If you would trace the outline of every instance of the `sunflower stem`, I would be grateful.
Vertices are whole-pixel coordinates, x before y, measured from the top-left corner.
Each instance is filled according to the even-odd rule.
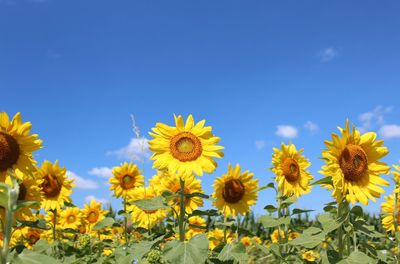
[[[56,231],[57,215],[57,209],[54,209],[53,212],[53,237],[54,242],[56,242]]]
[[[224,242],[226,245],[227,241],[227,224],[226,226],[227,221],[227,217],[225,215],[224,218]]]
[[[127,203],[125,195],[123,198],[124,214],[124,230],[125,242],[127,246],[129,242],[128,240],[129,238],[128,239],[127,223]]]
[[[185,184],[184,180],[180,177],[180,193],[179,191],[180,199],[180,213],[178,222],[179,226],[179,231],[180,241],[183,242],[185,241],[185,232],[184,228],[185,216],[185,210],[184,191],[184,184]]]
[[[240,218],[238,214],[237,217],[237,223],[236,238],[236,242],[239,242],[239,232],[240,222]]]
[[[343,238],[342,240],[343,233],[342,226],[340,226],[337,231],[338,241],[338,252],[340,257],[343,257]],[[340,202],[338,202],[337,207],[337,219],[339,219],[341,215],[341,209]]]

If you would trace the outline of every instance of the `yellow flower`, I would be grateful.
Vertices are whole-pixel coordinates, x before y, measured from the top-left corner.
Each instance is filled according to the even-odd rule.
[[[74,229],[78,230],[78,228],[81,224],[81,213],[79,208],[77,207],[68,207],[68,208],[60,212],[60,223],[62,227],[62,228],[67,229],[67,228]]]
[[[208,232],[209,242],[209,248],[212,250],[222,242],[224,241],[224,231],[218,228],[216,228]],[[227,243],[232,243],[236,237],[235,234],[228,230],[227,231]]]
[[[156,224],[161,221],[166,217],[166,213],[164,209],[148,210],[143,210],[134,204],[133,202],[137,200],[150,199],[158,195],[157,194],[153,187],[150,186],[145,188],[136,188],[133,192],[131,198],[127,207],[127,211],[131,213],[132,221],[138,226],[146,229],[150,229]]]
[[[320,258],[320,254],[311,250],[308,251],[302,254],[302,258],[307,261],[311,262],[315,261]]]
[[[53,211],[47,211],[44,219],[45,219],[48,224],[52,227],[54,226],[54,215]],[[60,222],[59,212],[57,212],[56,223],[55,222],[56,226],[56,229],[61,229]]]
[[[180,185],[180,176],[176,174],[172,175],[167,173],[165,173],[161,180],[161,186],[158,187],[159,193],[160,195],[165,191],[169,191],[175,193],[179,193],[181,188]],[[205,193],[201,188],[201,182],[198,178],[197,180],[194,175],[189,175],[185,177],[184,188],[184,193],[186,194],[201,193]],[[203,206],[203,202],[202,198],[198,197],[192,197],[188,198],[185,198],[184,201],[186,213],[190,214],[199,207]],[[177,197],[171,201],[170,200],[170,205],[174,205],[174,208],[179,214],[180,210],[180,199],[181,198]]]
[[[104,248],[106,249],[103,249],[102,255],[104,256],[108,256],[112,254],[113,252],[113,250],[108,248]]]
[[[25,227],[24,230],[25,246],[30,249],[32,249],[33,245],[39,240],[40,240],[42,231],[41,229],[30,227]]]
[[[293,232],[289,232],[288,236],[288,240],[290,241],[295,239],[296,238],[300,235],[300,233],[295,231],[291,231]]]
[[[205,119],[195,124],[192,115],[189,115],[185,125],[182,116],[179,115],[178,117],[174,116],[175,120],[175,126],[171,126],[161,123],[157,123],[155,128],[152,129],[154,133],[150,132],[153,139],[149,141],[149,148],[154,152],[150,159],[154,160],[153,168],[164,169],[168,169],[169,173],[174,174],[177,172],[186,176],[194,173],[201,176],[203,172],[212,173],[216,168],[217,164],[213,158],[223,158],[222,147],[217,145],[221,138],[215,137],[212,133],[212,127],[208,126],[204,127]]]
[[[136,165],[131,162],[129,163],[125,162],[118,167],[114,167],[112,171],[114,176],[108,180],[112,185],[109,190],[113,190],[116,197],[121,197],[125,198],[131,194],[134,189],[138,187],[143,186],[144,182],[144,178],[139,169],[137,165]]]
[[[388,195],[390,196],[385,196],[385,200],[386,201],[381,204],[382,216],[382,224],[385,229],[389,232],[394,233],[395,231],[395,210],[394,212],[395,204],[395,196],[393,195]],[[400,199],[398,199],[397,206],[398,206],[397,219],[397,223],[400,223]],[[400,231],[400,226],[398,226],[398,230],[396,231]]]
[[[84,221],[88,224],[90,228],[98,222],[104,219],[106,214],[107,214],[107,211],[101,209],[101,203],[97,202],[93,199],[92,198],[89,204],[85,204],[83,209],[82,210],[82,216]]]
[[[388,174],[390,167],[378,160],[388,154],[388,149],[384,147],[382,140],[375,140],[377,135],[373,132],[369,132],[361,135],[354,125],[351,131],[347,120],[345,129],[339,128],[342,135],[340,138],[337,134],[332,134],[332,141],[325,141],[327,149],[321,152],[326,165],[322,167],[321,173],[328,177],[332,177],[333,187],[333,195],[339,203],[344,198],[353,204],[359,201],[366,206],[370,198],[373,202],[377,198],[385,191],[377,185],[388,186],[388,182],[380,177],[381,174]],[[329,189],[332,188],[325,186]]]
[[[394,177],[395,185],[395,189],[394,193],[400,193],[400,166],[398,165],[393,165],[393,166],[395,170],[396,171],[392,171],[392,173]]]
[[[302,155],[303,149],[297,151],[295,145],[293,144],[286,145],[282,143],[281,149],[273,148],[274,152],[272,156],[272,160],[273,166],[272,171],[276,174],[275,180],[278,184],[278,188],[281,194],[287,196],[295,195],[297,197],[310,192],[311,189],[310,182],[313,178],[307,170],[307,168],[312,164]]]
[[[270,236],[272,243],[279,243],[279,240],[283,240],[285,237],[285,235],[283,231],[281,229],[280,233],[278,229],[275,229]]]
[[[246,236],[242,237],[240,241],[241,241],[242,244],[246,247],[250,246],[251,244],[252,246],[252,241],[250,237]]]
[[[24,175],[31,175],[35,170],[34,166],[36,163],[32,156],[32,152],[42,148],[42,141],[38,139],[38,135],[34,134],[30,134],[31,126],[32,126],[30,122],[23,123],[20,112],[16,114],[10,122],[8,114],[4,112],[0,112],[0,181],[4,181],[7,174],[7,169],[13,169],[17,178],[20,180],[24,179]]]
[[[161,195],[164,190],[162,183],[162,179],[164,178],[169,174],[165,171],[161,171],[159,170],[158,169],[157,174],[153,175],[153,177],[149,179],[150,186],[152,186],[155,191],[156,191],[157,195]]]
[[[227,174],[222,175],[222,177],[215,180],[213,198],[215,198],[213,205],[223,212],[226,217],[235,216],[239,214],[243,215],[250,210],[250,206],[255,205],[258,195],[256,191],[258,187],[258,179],[253,179],[253,174],[248,171],[241,173],[241,169],[239,165],[237,165],[233,168],[229,163]]]
[[[45,211],[58,209],[59,210],[64,206],[64,202],[71,202],[70,196],[72,192],[72,188],[74,185],[72,184],[73,180],[68,180],[65,167],[60,168],[57,161],[53,164],[46,160],[42,163],[42,167],[37,169],[37,176],[42,182],[40,187],[43,194],[43,198],[41,206]]]

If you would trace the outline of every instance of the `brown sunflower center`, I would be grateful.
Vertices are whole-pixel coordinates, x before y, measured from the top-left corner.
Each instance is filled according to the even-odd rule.
[[[222,192],[222,195],[225,201],[229,203],[236,203],[240,201],[244,195],[245,191],[245,188],[243,184],[240,180],[236,179],[233,179],[226,182],[224,188]]]
[[[130,189],[135,187],[135,177],[132,175],[127,175],[129,174],[125,175],[121,178],[121,187],[124,189]]]
[[[1,132],[0,133],[0,171],[5,171],[10,168],[15,164],[17,163],[20,153],[20,149],[18,143],[15,139],[15,138],[8,134]]]
[[[78,228],[79,232],[79,233],[84,234],[86,233],[86,227],[83,225],[79,226],[79,230]]]
[[[19,186],[19,190],[18,201],[22,201],[26,199],[27,190],[26,189],[25,185],[22,183],[20,183]]]
[[[359,146],[351,144],[348,144],[342,152],[340,157],[339,164],[342,171],[345,179],[349,181],[357,181],[363,178],[368,168],[368,163],[367,156],[364,150]]]
[[[44,193],[47,198],[52,198],[57,196],[60,192],[62,187],[60,183],[58,181],[57,176],[49,174],[44,177],[44,180],[41,186]]]
[[[89,223],[95,223],[98,219],[99,215],[100,214],[96,211],[93,210],[89,212],[87,219]]]
[[[76,219],[77,218],[73,215],[69,215],[67,219],[68,223],[74,223]]]
[[[200,140],[196,136],[189,132],[181,132],[173,137],[170,142],[170,151],[173,157],[183,162],[196,160],[197,158],[201,156],[202,152],[202,146]]]
[[[30,245],[34,245],[40,238],[40,234],[39,234],[34,233],[30,234],[28,238],[28,242]]]
[[[297,161],[292,158],[289,157],[285,159],[282,166],[283,174],[285,176],[286,180],[290,182],[294,182],[298,180],[300,176],[300,170]]]

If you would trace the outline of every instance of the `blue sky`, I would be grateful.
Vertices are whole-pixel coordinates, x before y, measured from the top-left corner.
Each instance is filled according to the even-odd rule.
[[[384,160],[389,163],[398,163],[400,158],[400,107],[399,103],[400,33],[399,3],[394,1],[334,1],[251,1],[97,1],[27,0],[0,0],[0,110],[12,114],[21,111],[24,119],[33,123],[33,130],[44,142],[44,148],[36,153],[37,161],[57,159],[80,179],[81,184],[74,191],[73,197],[75,204],[82,205],[87,197],[92,195],[99,199],[111,200],[106,181],[95,168],[111,168],[128,159],[129,155],[137,151],[131,126],[130,114],[134,114],[144,136],[158,122],[173,124],[173,113],[187,115],[192,113],[197,121],[205,118],[225,147],[225,155],[214,174],[202,176],[203,186],[207,193],[211,193],[213,180],[226,171],[228,163],[240,163],[243,168],[251,170],[263,185],[268,183],[273,175],[268,169],[271,165],[272,147],[290,141],[296,144],[312,162],[311,171],[315,178],[320,178],[318,171],[322,163],[319,158],[325,140],[349,119],[363,129],[376,131],[390,149],[390,153]],[[298,202],[298,207],[320,209],[331,199],[328,191],[317,187]],[[265,204],[274,202],[273,192],[267,190],[262,192],[255,210],[260,214]],[[152,177],[151,161],[144,163],[146,178]],[[373,203],[367,207],[371,212],[379,212],[379,203]],[[112,204],[117,205],[118,201],[112,199]]]

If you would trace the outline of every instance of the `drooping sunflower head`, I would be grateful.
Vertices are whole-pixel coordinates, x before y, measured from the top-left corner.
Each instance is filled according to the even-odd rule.
[[[385,200],[386,201],[381,204],[382,217],[382,225],[385,229],[387,232],[391,232],[393,234],[395,231],[395,221],[396,219],[398,224],[399,222],[400,224],[400,208],[398,207],[397,210],[397,214],[396,215],[395,209],[395,195],[388,195],[390,196],[385,196]],[[397,204],[399,207],[400,203],[400,199],[398,199]],[[398,226],[398,230],[396,231],[400,231],[400,226]],[[397,215],[397,220],[394,216]]]
[[[144,182],[144,178],[139,169],[137,165],[136,165],[131,162],[130,163],[124,162],[121,166],[115,167],[112,170],[114,177],[110,178],[109,181],[112,184],[109,190],[113,190],[116,197],[126,197],[130,195],[134,189],[138,187],[143,186]]]
[[[180,176],[177,174],[173,174],[165,173],[161,180],[161,184],[159,188],[160,195],[165,191],[169,191],[177,194],[181,191],[180,180]],[[193,175],[188,175],[185,177],[184,188],[184,193],[187,194],[200,193],[204,193],[201,187],[201,181]],[[185,210],[188,214],[190,214],[199,207],[203,206],[203,199],[197,196],[188,198],[184,198]],[[172,205],[174,205],[174,209],[178,212],[180,212],[180,197],[177,197],[169,202]]]
[[[40,168],[37,169],[37,178],[41,180],[41,184],[40,187],[43,194],[43,199],[41,205],[42,208],[47,211],[50,210],[59,209],[63,207],[65,202],[71,202],[70,195],[72,194],[73,180],[69,180],[67,177],[66,168],[59,166],[58,161],[55,161],[55,163],[45,160]]]
[[[178,172],[179,174],[190,175],[194,173],[201,176],[203,172],[210,173],[214,171],[217,165],[214,158],[223,158],[222,148],[224,147],[216,145],[221,139],[212,135],[212,126],[204,126],[205,119],[195,124],[192,115],[189,115],[185,124],[181,115],[177,116],[179,117],[174,116],[175,120],[175,126],[171,126],[161,123],[157,123],[156,126],[150,134],[153,138],[149,143],[149,148],[154,152],[150,159],[154,160],[153,168],[164,169],[168,169],[169,173],[174,174]]]
[[[90,202],[85,204],[83,209],[82,210],[82,217],[84,221],[88,224],[90,228],[98,222],[104,219],[106,214],[107,214],[107,211],[103,210],[102,209],[102,204],[99,202],[97,202],[93,199],[92,198]]]
[[[310,182],[313,178],[310,174],[307,169],[311,163],[301,154],[303,150],[297,151],[295,145],[291,144],[288,145],[282,144],[281,149],[273,148],[274,152],[272,156],[272,162],[273,166],[272,171],[276,174],[275,180],[278,184],[278,189],[282,195],[289,196],[294,195],[298,197],[304,194],[309,193],[311,189]]]
[[[68,207],[68,208],[60,212],[60,223],[62,227],[62,228],[67,229],[67,228],[72,229],[79,230],[78,227],[81,226],[81,213],[80,208],[76,207]]]
[[[379,185],[388,187],[389,183],[380,176],[389,172],[390,167],[379,160],[389,152],[387,148],[383,146],[383,140],[375,140],[377,135],[373,132],[369,132],[361,135],[359,131],[354,126],[350,131],[348,119],[345,128],[339,128],[342,137],[332,133],[332,141],[324,141],[327,148],[321,153],[326,164],[322,168],[321,173],[326,176],[332,177],[333,187],[333,195],[338,202],[345,198],[348,201],[354,204],[358,201],[367,206],[369,199],[375,202],[375,199],[385,192]],[[332,187],[325,186],[330,190]]]
[[[241,173],[240,164],[233,167],[229,164],[228,168],[228,172],[215,180],[213,197],[216,200],[212,203],[220,210],[221,210],[226,217],[231,216],[229,215],[235,216],[239,214],[243,215],[250,210],[250,206],[255,204],[258,196],[256,191],[258,187],[258,179],[253,179],[253,174],[248,171]]]
[[[145,210],[140,208],[133,203],[135,201],[145,199],[149,199],[154,198],[157,194],[153,187],[149,186],[144,188],[137,188],[133,191],[133,195],[130,196],[129,205],[127,206],[127,210],[131,215],[132,222],[138,226],[147,229],[151,229],[154,225],[163,220],[166,216],[166,211],[163,209],[149,210]]]
[[[13,169],[18,179],[22,180],[25,175],[31,175],[35,168],[36,161],[32,158],[32,153],[42,147],[42,141],[38,139],[38,135],[34,134],[29,134],[32,126],[30,122],[23,123],[20,112],[16,114],[10,122],[8,114],[4,112],[0,112],[0,180],[4,182],[8,169]]]

